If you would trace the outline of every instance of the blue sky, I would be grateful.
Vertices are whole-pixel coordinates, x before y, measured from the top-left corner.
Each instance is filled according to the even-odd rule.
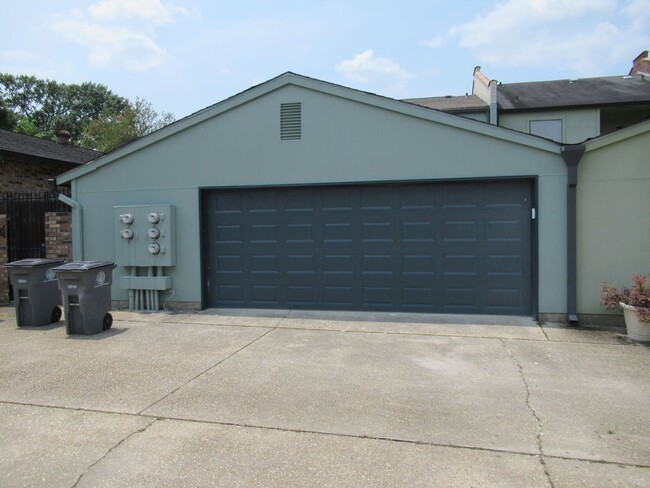
[[[288,71],[395,98],[434,96],[471,92],[472,70],[477,64],[488,77],[506,82],[627,74],[633,58],[650,46],[650,0],[572,0],[354,1],[293,1],[149,0],[29,1],[0,0],[3,27],[0,33],[0,72],[34,75],[63,82],[91,81],[104,84],[116,93],[133,99],[137,96],[149,100],[157,111],[168,111],[182,117]]]

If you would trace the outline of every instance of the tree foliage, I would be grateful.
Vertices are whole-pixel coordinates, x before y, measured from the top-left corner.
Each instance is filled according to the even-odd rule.
[[[0,129],[10,130],[14,130],[16,126],[16,118],[12,110],[10,110],[2,97],[0,97]]]
[[[174,121],[173,114],[164,112],[160,115],[154,110],[150,103],[137,97],[135,103],[130,103],[121,111],[106,110],[96,119],[90,122],[83,133],[80,141],[82,146],[104,152],[110,151],[158,129]]]
[[[0,96],[4,99],[7,106],[14,114],[17,120],[16,131],[34,136],[54,140],[57,130],[64,129],[71,133],[73,140],[78,140],[87,124],[96,118],[105,110],[122,111],[129,104],[127,99],[113,93],[104,85],[88,82],[80,84],[67,84],[25,75],[0,74]]]
[[[0,127],[37,137],[55,140],[58,129],[65,129],[71,133],[73,143],[100,151],[107,152],[174,121],[173,114],[163,112],[160,116],[146,100],[138,98],[133,102],[112,92],[104,85],[88,82],[80,84],[69,84],[23,75],[0,74]]]

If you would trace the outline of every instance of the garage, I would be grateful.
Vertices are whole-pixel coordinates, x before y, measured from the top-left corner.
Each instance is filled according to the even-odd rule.
[[[519,179],[372,184],[206,189],[201,191],[202,215],[203,305],[209,307],[298,309],[533,315],[532,281],[533,179]]]

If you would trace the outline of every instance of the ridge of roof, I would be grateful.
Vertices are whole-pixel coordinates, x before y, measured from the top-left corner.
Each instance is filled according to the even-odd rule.
[[[103,153],[89,149],[68,145],[63,145],[56,142],[6,130],[0,128],[0,152],[24,155],[68,163],[81,164],[85,163],[102,155]]]

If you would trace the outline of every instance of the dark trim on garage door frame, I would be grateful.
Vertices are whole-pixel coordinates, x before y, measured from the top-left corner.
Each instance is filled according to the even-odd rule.
[[[531,205],[535,212],[535,218],[531,220],[531,268],[530,272],[531,280],[531,316],[537,321],[539,317],[539,235],[537,222],[539,217],[538,200],[538,175],[520,175],[516,176],[435,179],[402,180],[333,182],[319,183],[268,184],[260,185],[225,185],[198,187],[200,234],[200,259],[201,267],[200,271],[201,289],[201,308],[206,309],[209,305],[209,287],[207,270],[209,261],[207,235],[205,221],[207,213],[205,208],[207,195],[212,191],[246,189],[267,189],[356,186],[414,184],[459,183],[465,182],[529,180],[531,184]]]

